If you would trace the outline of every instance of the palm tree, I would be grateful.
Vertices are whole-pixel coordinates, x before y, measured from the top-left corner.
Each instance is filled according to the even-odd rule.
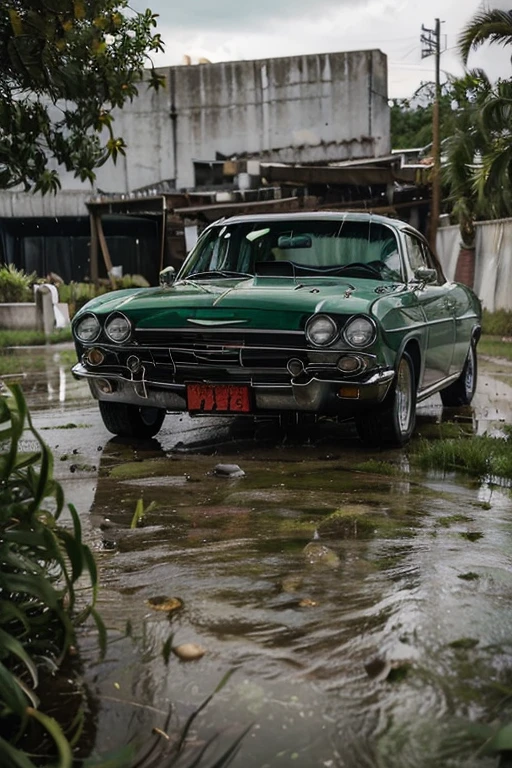
[[[477,195],[475,176],[478,171],[478,159],[484,155],[489,148],[486,131],[482,128],[481,115],[483,106],[491,85],[483,70],[468,71],[463,78],[451,78],[449,82],[453,101],[453,123],[451,135],[443,144],[447,162],[444,166],[444,180],[449,192],[449,199],[452,204],[452,213],[459,225],[461,236],[461,248],[466,249],[474,249],[475,233],[475,220],[490,215],[489,198]]]
[[[504,45],[512,45],[512,11],[504,11],[496,9],[478,11],[463,30],[459,38],[459,48],[464,65],[466,65],[470,52],[486,42]]]
[[[475,75],[482,81],[483,86],[476,97],[476,109],[472,111],[474,119],[470,128],[470,136],[461,138],[478,137],[478,146],[474,147],[482,161],[477,165],[470,161],[466,164],[467,169],[471,167],[471,177],[477,197],[476,205],[467,214],[477,213],[477,208],[483,209],[490,218],[512,215],[512,80],[500,80],[493,86],[480,69]],[[459,48],[462,59],[466,65],[470,53],[486,42],[512,46],[512,12],[495,9],[488,9],[477,12],[462,31],[459,38]],[[466,197],[464,194],[461,204],[464,209]],[[464,183],[464,190],[468,189]]]

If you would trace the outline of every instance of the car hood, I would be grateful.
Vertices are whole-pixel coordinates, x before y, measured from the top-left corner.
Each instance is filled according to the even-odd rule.
[[[402,287],[380,281],[331,278],[309,278],[302,280],[295,278],[256,277],[251,279],[235,282],[231,280],[205,281],[180,281],[169,287],[114,293],[89,303],[82,311],[96,311],[102,314],[120,310],[139,328],[166,328],[225,325],[265,328],[302,328],[301,318],[320,312],[351,315],[370,312],[371,305],[383,293],[388,295]]]

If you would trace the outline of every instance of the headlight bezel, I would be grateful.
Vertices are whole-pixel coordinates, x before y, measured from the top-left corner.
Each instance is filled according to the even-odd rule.
[[[372,345],[375,341],[377,337],[377,325],[373,318],[367,315],[356,315],[347,322],[342,332],[342,339],[347,345],[353,349],[364,349]],[[361,343],[354,343],[354,341],[349,338],[350,329],[357,323],[359,323],[364,320],[369,326],[369,334],[366,340]]]
[[[89,312],[81,316],[74,326],[73,333],[78,342],[82,344],[94,343],[99,337],[102,330],[102,326],[96,314]],[[87,338],[84,338],[80,336],[79,330],[83,323],[90,319],[94,320],[96,329],[96,332],[91,336]]]
[[[104,332],[107,338],[114,344],[122,344],[126,342],[130,339],[133,330],[132,325],[128,317],[121,312],[116,311],[109,314],[104,323]],[[109,324],[110,324],[117,319],[120,319],[125,321],[127,325],[127,334],[121,338],[114,338],[109,330]]]
[[[320,313],[311,316],[307,321],[305,327],[305,334],[307,342],[316,348],[323,348],[331,346],[340,337],[340,330],[337,322],[333,317],[325,313]],[[314,325],[324,321],[328,321],[332,328],[333,332],[328,340],[319,342],[312,338],[312,333],[314,330]]]

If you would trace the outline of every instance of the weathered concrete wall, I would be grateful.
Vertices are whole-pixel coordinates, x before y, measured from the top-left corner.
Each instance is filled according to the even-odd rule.
[[[213,160],[217,151],[227,156],[241,154],[267,161],[311,163],[377,156],[390,152],[389,110],[387,100],[387,67],[385,55],[378,50],[344,53],[335,53],[253,61],[247,61],[174,68],[171,72],[171,98],[176,106],[177,176],[178,186],[191,186],[193,182],[191,158],[202,160]]]
[[[331,53],[283,58],[164,68],[160,70],[166,77],[166,87],[156,92],[141,85],[138,98],[115,112],[114,133],[124,137],[128,147],[126,157],[119,157],[116,166],[111,162],[97,169],[97,191],[125,193],[166,180],[175,180],[178,188],[194,186],[193,160],[211,161],[217,153],[259,158],[264,161],[314,163],[384,155],[390,151],[389,111],[387,95],[387,60],[385,54],[377,50],[343,53]],[[73,215],[86,212],[83,202],[96,192],[60,168],[62,192],[45,198],[21,193],[0,193],[0,215]]]
[[[69,216],[87,216],[86,202],[91,198],[91,187],[79,191],[71,190],[55,195],[49,194],[44,196],[22,192],[0,191],[0,217],[46,217]]]
[[[0,303],[0,329],[5,330],[42,330],[42,321],[38,314],[36,304],[34,303]]]

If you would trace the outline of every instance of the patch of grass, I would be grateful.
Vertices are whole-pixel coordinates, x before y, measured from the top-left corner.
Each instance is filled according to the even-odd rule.
[[[467,437],[473,434],[473,425],[469,423],[441,422],[443,423],[419,423],[417,430],[417,435],[423,438],[431,440],[448,439],[454,439],[462,437]]]
[[[469,541],[473,542],[477,541],[482,538],[483,538],[484,534],[481,532],[471,531],[461,532],[460,535],[461,537],[466,539]]]
[[[402,470],[396,465],[390,462],[371,459],[370,460],[354,465],[354,470],[375,474],[391,476],[403,474]]]
[[[455,515],[441,517],[437,520],[438,524],[444,527],[448,527],[455,523],[462,522],[464,523],[471,522],[471,518],[465,515],[461,514],[453,514]]]
[[[478,574],[474,572],[467,572],[465,573],[457,575],[459,579],[467,581],[474,581],[479,579],[480,578],[479,574]]]
[[[0,348],[23,346],[37,346],[46,344],[48,342],[54,344],[71,341],[72,339],[71,329],[69,327],[53,331],[47,338],[43,331],[31,330],[0,330]]]
[[[372,537],[378,530],[383,536],[386,531],[395,529],[400,522],[391,518],[384,512],[369,505],[361,504],[348,504],[336,510],[325,518],[322,522],[317,525],[317,529],[320,535],[348,539]]]
[[[482,318],[482,327],[483,333],[487,335],[512,337],[512,311],[501,309],[494,312],[490,312],[484,308]]]
[[[434,469],[446,471],[464,471],[480,479],[501,479],[512,480],[512,441],[501,438],[493,438],[486,436],[474,436],[470,439],[446,440],[439,440],[432,442],[422,440],[416,446],[415,452],[411,454],[411,459],[425,469]]]
[[[512,361],[512,342],[503,340],[503,337],[499,336],[483,336],[479,342],[478,347],[478,353],[485,356],[503,358]]]
[[[456,640],[448,644],[452,648],[462,650],[470,650],[474,648],[479,644],[479,640],[475,638],[468,638],[464,637]]]

